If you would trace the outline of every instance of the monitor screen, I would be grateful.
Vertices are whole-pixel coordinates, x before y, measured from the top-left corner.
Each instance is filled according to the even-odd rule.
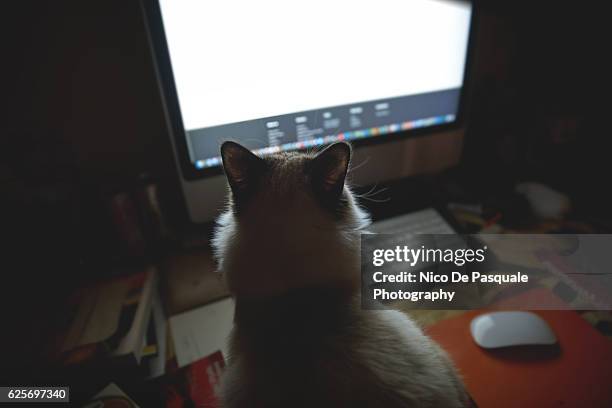
[[[276,152],[303,149],[339,141],[387,137],[398,132],[450,123],[456,120],[464,77],[472,8],[469,2],[442,0],[422,0],[330,1],[324,0],[292,1],[270,0],[246,1],[160,0],[160,8],[190,161],[196,170],[220,166],[219,147],[224,140],[234,140],[263,155]]]

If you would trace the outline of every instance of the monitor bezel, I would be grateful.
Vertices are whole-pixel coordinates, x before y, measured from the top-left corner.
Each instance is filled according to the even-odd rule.
[[[183,178],[188,181],[192,181],[223,174],[222,166],[209,167],[200,169],[196,168],[190,159],[182,116],[164,28],[159,0],[142,0],[145,24],[151,47],[151,51],[161,92],[169,130],[173,141],[178,162]],[[463,84],[460,91],[458,110],[453,122],[400,131],[388,134],[383,137],[373,137],[351,140],[351,144],[356,148],[383,143],[387,143],[411,137],[419,137],[431,134],[460,128],[464,125],[467,111],[466,107],[471,76],[473,47],[477,18],[477,8],[474,2],[462,0],[454,0],[459,2],[470,3],[472,7],[465,64],[464,63]]]

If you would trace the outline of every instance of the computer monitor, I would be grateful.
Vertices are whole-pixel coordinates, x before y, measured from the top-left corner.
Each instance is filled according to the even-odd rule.
[[[460,155],[468,57],[473,10],[471,2],[446,0],[306,1],[261,0],[257,1],[142,0],[152,50],[167,121],[190,217],[195,222],[211,221],[222,207],[226,190],[219,153],[221,142],[234,139],[262,156],[276,152],[310,149],[342,140],[351,141],[356,148],[356,163],[367,161],[367,165],[353,175],[356,182],[363,184],[422,172],[439,170],[456,162]]]

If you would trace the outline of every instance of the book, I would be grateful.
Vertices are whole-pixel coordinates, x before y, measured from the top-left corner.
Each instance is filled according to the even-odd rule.
[[[164,374],[166,365],[167,355],[167,351],[169,346],[168,337],[168,320],[166,316],[159,291],[160,290],[155,290],[153,298],[152,309],[152,317],[151,321],[154,333],[153,333],[155,340],[150,343],[155,342],[155,354],[147,358],[144,364],[146,364],[147,378],[155,378]]]
[[[74,318],[68,330],[61,350],[60,359],[64,365],[78,365],[96,360],[114,360],[121,363],[136,366],[140,365],[147,339],[147,329],[152,318],[152,307],[154,294],[157,290],[157,271],[153,266],[140,273],[104,282],[82,290],[76,298]]]
[[[220,379],[226,364],[220,350],[206,357],[193,362],[187,366],[179,368],[175,367],[169,367],[167,373],[163,376],[156,380],[156,387],[160,390],[162,399],[168,408],[180,408],[188,406],[207,408],[215,408],[219,406]]]
[[[133,356],[138,364],[140,363],[144,346],[145,346],[146,331],[151,317],[151,308],[153,300],[153,295],[157,282],[157,275],[155,269],[151,268],[142,277],[143,281],[140,282],[132,288],[135,293],[124,302],[124,309],[127,315],[126,323],[128,328],[124,336],[122,336],[117,345],[111,352],[113,357]],[[123,332],[121,325],[119,333]]]

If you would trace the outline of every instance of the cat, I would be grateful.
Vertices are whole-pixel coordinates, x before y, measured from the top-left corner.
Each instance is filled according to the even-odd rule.
[[[447,355],[404,314],[393,310],[361,310],[359,296],[360,274],[360,234],[369,222],[369,216],[359,206],[346,182],[351,156],[351,146],[341,141],[318,153],[285,152],[260,158],[235,142],[225,142],[221,147],[222,162],[229,186],[228,208],[218,219],[212,243],[217,263],[236,302],[236,309],[230,343],[229,361],[221,385],[221,406],[225,408],[296,407],[469,407],[469,399],[460,378]]]

